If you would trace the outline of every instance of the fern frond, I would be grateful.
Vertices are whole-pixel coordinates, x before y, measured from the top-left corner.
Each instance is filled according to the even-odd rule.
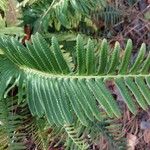
[[[57,125],[71,125],[76,117],[86,126],[95,119],[102,120],[106,114],[110,117],[121,117],[121,111],[116,101],[106,85],[106,80],[112,80],[119,90],[127,106],[132,113],[136,114],[138,105],[145,110],[149,107],[150,104],[149,83],[150,74],[149,76],[150,65],[149,56],[145,56],[145,47],[143,43],[137,58],[133,64],[131,63],[132,41],[128,40],[123,57],[120,56],[119,44],[117,42],[113,52],[113,57],[109,58],[111,63],[108,62],[108,53],[109,46],[106,40],[103,40],[98,57],[94,54],[96,53],[90,51],[94,50],[90,40],[87,46],[82,43],[82,36],[77,36],[76,55],[76,59],[74,62],[75,69],[70,69],[60,48],[56,38],[52,38],[51,48],[44,39],[38,34],[34,35],[32,38],[32,43],[26,43],[26,48],[16,40],[14,38],[4,37],[0,39],[0,47],[4,54],[0,60],[1,78],[1,82],[0,86],[2,86],[0,93],[1,99],[5,94],[5,90],[8,86],[10,80],[15,77],[17,85],[22,75],[23,75],[27,98],[31,113],[35,116],[41,117],[45,114],[50,124],[51,123],[55,123]],[[90,74],[87,74],[90,65],[91,69]],[[92,58],[89,60],[89,52]],[[92,66],[91,62],[97,64]]]
[[[60,30],[61,26],[62,26],[68,29],[77,27],[82,19],[82,17],[87,17],[93,9],[94,11],[96,7],[97,8],[102,7],[106,4],[106,1],[104,0],[97,0],[93,2],[94,1],[82,0],[53,0],[49,1],[47,0],[43,0],[45,1],[37,2],[36,2],[31,5],[30,3],[30,7],[26,7],[29,9],[24,11],[24,15],[25,19],[27,14],[28,18],[29,18],[33,19],[33,22],[35,22],[35,30],[39,32],[41,29],[45,31],[49,28],[47,27],[50,26],[52,27],[54,23],[55,29]],[[29,12],[31,9],[32,6],[32,10],[35,10],[34,18],[32,17],[34,16],[30,16]],[[41,8],[39,13],[39,9],[37,8]],[[41,14],[40,16],[38,15]],[[35,20],[36,17],[36,22]]]
[[[78,148],[81,149],[85,150],[89,148],[89,145],[84,138],[82,134],[84,133],[84,130],[82,129],[82,125],[80,129],[78,127],[78,132],[75,128],[75,126],[71,125],[67,126],[69,125],[65,125],[64,127],[69,137]],[[68,144],[67,145],[68,147]]]
[[[122,131],[122,125],[116,120],[112,120],[107,118],[107,120],[104,120],[100,122],[94,121],[96,122],[93,122],[87,126],[83,126],[78,120],[74,125],[70,125],[69,127],[65,125],[65,129],[70,133],[67,134],[71,134],[66,140],[65,146],[66,150],[70,150],[77,149],[77,150],[84,149],[82,150],[90,149],[94,149],[94,145],[95,146],[100,149],[101,148],[97,146],[100,145],[100,139],[106,139],[108,142],[108,149],[120,150],[125,150],[126,148],[125,144],[125,140],[123,137],[124,133]],[[94,144],[93,142],[94,140]]]
[[[107,120],[109,119],[105,120],[99,123],[98,122],[92,123],[88,128],[87,126],[89,136],[91,140],[91,141],[95,141],[95,143],[99,143],[100,139],[103,138],[107,139],[108,143],[108,149],[121,150],[125,150],[126,148],[125,144],[126,144],[124,136],[123,138],[124,133],[122,131],[122,125],[116,120]]]
[[[121,11],[113,6],[109,5],[106,5],[105,9],[104,7],[103,10],[95,11],[93,12],[91,16],[92,16],[94,20],[98,22],[100,20],[102,20],[104,22],[106,29],[107,27],[111,27],[113,26],[121,21],[123,15]]]
[[[16,100],[12,100],[9,98],[5,98],[7,99],[2,99],[0,102],[0,118],[1,122],[0,129],[1,130],[0,135],[0,149],[4,149],[4,150],[8,148],[9,149],[11,148],[13,150],[24,150],[26,148],[23,142],[25,135],[23,132],[19,131],[20,130],[20,126],[23,122],[24,118],[23,116],[16,113],[17,109],[17,102]]]
[[[8,99],[1,100],[0,103],[0,118],[1,122],[0,127],[0,149],[5,150],[5,149],[20,150],[25,150],[29,148],[28,142],[31,142],[36,148],[44,150],[47,150],[50,144],[52,144],[56,138],[60,137],[60,135],[64,134],[64,131],[60,133],[56,132],[55,126],[50,127],[46,128],[47,123],[45,118],[37,119],[31,115],[29,109],[28,109],[26,101],[18,105],[18,99],[6,98]],[[57,126],[57,130],[59,129],[59,132],[60,130]],[[27,141],[30,140],[32,141]]]

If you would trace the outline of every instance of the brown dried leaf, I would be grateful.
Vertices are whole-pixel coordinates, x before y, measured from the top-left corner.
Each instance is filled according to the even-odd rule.
[[[118,95],[117,96],[117,100],[120,101],[124,102],[124,100],[119,91],[117,87],[115,85],[113,93],[114,94]]]
[[[144,131],[144,140],[146,143],[150,143],[150,129],[149,131],[148,129]]]
[[[8,0],[8,8],[6,14],[6,21],[8,25],[13,24],[13,25],[16,24],[17,18],[16,19],[17,14],[16,13],[15,4],[13,0]]]
[[[7,26],[13,26],[18,24],[18,18],[19,18],[21,14],[18,8],[17,7],[17,1],[15,0],[8,0],[8,4],[7,8],[8,6],[6,13],[6,20]]]
[[[147,3],[150,4],[150,0],[147,0]]]
[[[128,150],[135,150],[135,147],[137,143],[137,136],[136,136],[132,134],[128,133],[127,136],[127,142]]]

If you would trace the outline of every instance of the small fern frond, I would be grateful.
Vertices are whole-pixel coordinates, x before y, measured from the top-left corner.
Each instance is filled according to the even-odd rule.
[[[70,125],[74,123],[76,117],[80,120],[82,124],[86,126],[95,119],[99,120],[103,120],[104,116],[107,115],[112,118],[114,117],[121,118],[121,111],[116,101],[106,85],[106,81],[111,80],[119,90],[127,106],[132,113],[136,115],[138,105],[146,111],[150,104],[150,96],[149,92],[150,84],[150,66],[149,55],[145,55],[145,44],[142,45],[138,56],[134,63],[131,63],[132,41],[128,39],[123,56],[120,55],[120,47],[117,41],[112,52],[112,57],[109,57],[109,46],[105,38],[102,43],[97,56],[96,54],[91,40],[86,44],[88,45],[83,44],[81,35],[77,36],[76,53],[74,64],[74,68],[70,69],[56,38],[52,38],[51,46],[45,41],[41,35],[37,34],[32,37],[32,44],[27,42],[25,47],[16,40],[17,39],[6,37],[0,38],[0,47],[4,53],[0,60],[0,66],[1,72],[0,76],[1,82],[0,86],[2,86],[0,93],[0,97],[3,98],[5,94],[5,90],[8,86],[11,79],[14,78],[17,84],[23,77],[24,82],[25,92],[32,115],[41,117],[45,114],[49,123],[63,126],[65,124]]]
[[[68,29],[77,27],[82,19],[82,17],[87,17],[90,13],[90,12],[96,8],[103,7],[105,4],[106,6],[106,0],[97,0],[93,2],[94,1],[82,0],[53,0],[49,1],[47,0],[43,0],[45,1],[36,2],[32,4],[29,3],[31,8],[27,7],[28,10],[25,10],[24,14],[25,16],[28,15],[28,18],[31,18],[35,24],[35,31],[41,31],[41,29],[45,31],[48,29],[48,25],[49,26],[53,27],[54,24],[56,30],[60,30],[61,26],[62,26]],[[36,20],[37,18],[36,22],[28,12],[32,10],[30,9],[35,10]],[[39,9],[40,7],[40,13],[39,11],[38,7]],[[40,16],[38,15],[41,14]]]
[[[82,137],[82,134],[85,132],[82,131],[82,127],[78,132],[73,125],[68,125],[70,126],[66,125],[64,126],[66,133],[67,131],[67,133],[69,137],[78,148],[82,150],[85,150],[89,148],[89,144],[85,141],[84,137]]]
[[[0,118],[1,122],[0,129],[1,130],[0,135],[0,149],[6,150],[4,149],[6,149],[19,150],[24,150],[25,148],[25,144],[24,146],[23,140],[25,136],[25,133],[21,132],[20,127],[20,126],[23,122],[24,118],[23,116],[16,113],[17,109],[17,101],[10,98],[5,98],[7,99],[2,99],[0,102]]]
[[[125,147],[126,141],[125,143],[125,138],[123,138],[124,133],[122,133],[122,125],[116,120],[107,120],[109,119],[105,120],[99,123],[98,122],[92,123],[89,127],[88,126],[86,130],[88,130],[88,134],[91,140],[91,141],[95,141],[95,143],[99,143],[100,139],[103,138],[107,140],[108,142],[108,149],[117,150],[126,150],[126,145]]]
[[[83,126],[80,122],[77,121],[74,125],[65,125],[65,130],[67,130],[68,134],[72,134],[66,139],[65,148],[68,150],[75,150],[73,149],[81,150],[81,149],[85,150],[90,149],[94,149],[94,146],[96,146],[100,145],[100,140],[103,139],[107,140],[108,142],[108,149],[120,150],[125,150],[126,148],[125,144],[125,140],[123,137],[124,133],[122,133],[122,125],[116,120],[112,120],[107,118],[107,120],[104,119],[103,121],[99,122],[93,122],[87,126]],[[96,147],[99,148],[100,150],[100,147]],[[94,144],[93,142],[94,140]]]
[[[26,101],[23,102],[18,105],[18,99],[16,98],[12,100],[12,98],[6,98],[8,99],[1,100],[0,103],[0,118],[1,122],[0,127],[0,149],[5,150],[5,149],[18,150],[25,150],[29,148],[31,143],[31,145],[34,145],[38,149],[47,150],[49,146],[50,143],[51,145],[54,141],[54,139],[58,138],[64,131],[59,133],[55,131],[57,130],[52,125],[52,130],[50,127],[46,128],[47,123],[45,119],[46,118],[37,119],[31,115],[29,109],[28,109]],[[60,130],[57,126],[58,129]]]
[[[108,27],[112,27],[113,26],[121,21],[123,15],[122,12],[113,6],[109,5],[107,5],[107,6],[103,8],[103,10],[94,11],[91,16],[93,16],[91,17],[95,20],[93,21],[99,22],[97,21],[101,20],[103,21],[106,28]]]

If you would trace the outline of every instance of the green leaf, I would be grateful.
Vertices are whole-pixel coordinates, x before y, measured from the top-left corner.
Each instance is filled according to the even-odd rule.
[[[127,73],[128,69],[129,61],[131,56],[132,48],[132,41],[129,39],[127,42],[126,48],[125,49],[125,53],[122,59],[122,61],[119,72],[120,74],[124,74]]]
[[[108,56],[107,58],[108,54],[108,44],[106,39],[105,38],[102,42],[100,50],[99,54],[100,52],[99,57],[99,61],[98,74],[104,74],[106,69],[107,63]],[[104,60],[106,61],[103,61]]]
[[[131,73],[135,73],[135,72],[139,71],[139,63],[140,65],[143,60],[145,55],[146,50],[146,46],[144,42],[141,47],[140,51],[132,67],[130,70]]]
[[[85,57],[86,59],[85,55],[85,51],[83,43],[83,39],[79,34],[77,37],[76,51],[77,53],[77,57],[78,71],[79,76],[80,74],[84,74],[86,72],[85,68],[86,70],[86,66]]]
[[[134,114],[138,113],[137,112],[137,109],[135,103],[134,103],[132,98],[129,92],[128,91],[127,87],[126,87],[123,79],[121,78],[115,80],[115,84],[116,84],[121,94],[124,99],[124,100],[126,103],[130,111]]]
[[[95,60],[94,49],[94,44],[90,38],[88,41],[88,42],[86,54],[86,67],[87,75],[94,74],[95,70],[95,66],[94,68],[95,64],[95,62],[94,58]]]

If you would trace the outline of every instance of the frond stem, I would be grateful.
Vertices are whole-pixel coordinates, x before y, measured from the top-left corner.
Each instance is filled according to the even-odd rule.
[[[31,69],[24,67],[19,67],[26,73],[31,73],[35,74],[48,78],[60,78],[69,79],[67,78],[74,79],[78,79],[76,78],[81,79],[101,79],[99,78],[104,79],[113,79],[120,78],[124,78],[133,77],[131,78],[141,77],[145,78],[146,77],[150,77],[150,74],[119,74],[113,75],[107,74],[109,75],[105,74],[107,75],[94,75],[88,76],[84,75],[72,74],[74,75],[68,74],[69,75],[59,74],[54,74],[48,73],[33,69],[29,68]]]

